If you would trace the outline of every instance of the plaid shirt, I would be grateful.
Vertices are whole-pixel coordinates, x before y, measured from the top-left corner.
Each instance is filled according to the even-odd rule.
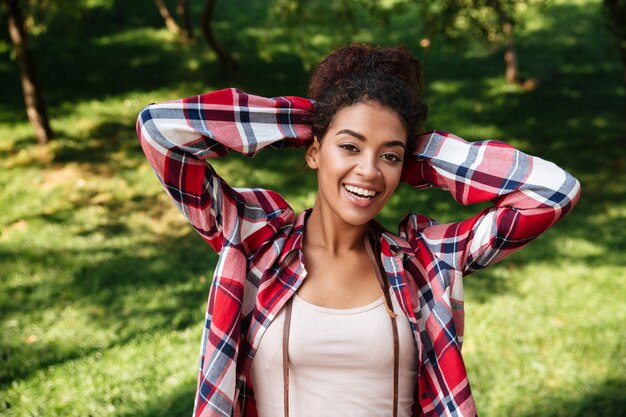
[[[296,97],[261,98],[234,89],[226,89],[185,99],[150,105],[140,113],[137,128],[142,147],[159,179],[177,206],[200,235],[220,255],[210,291],[202,342],[194,416],[257,416],[249,374],[250,365],[264,331],[284,304],[298,289],[306,275],[302,248],[304,225],[310,210],[297,214],[277,192],[253,188],[233,188],[217,175],[206,159],[225,155],[233,150],[251,157],[265,147],[283,148],[308,145],[312,138],[308,117],[312,110],[312,101]],[[409,214],[401,220],[397,236],[376,225],[380,243],[382,264],[401,307],[408,318],[418,347],[419,371],[415,391],[414,416],[476,416],[476,411],[461,353],[463,330],[463,276],[498,261],[525,245],[568,213],[579,198],[580,186],[576,179],[552,163],[523,153],[500,141],[467,142],[449,133],[434,131],[418,136],[419,145],[414,155],[405,162],[402,180],[418,189],[434,186],[448,190],[457,202],[464,204],[491,201],[493,205],[470,218],[456,223],[441,224],[421,214]]]

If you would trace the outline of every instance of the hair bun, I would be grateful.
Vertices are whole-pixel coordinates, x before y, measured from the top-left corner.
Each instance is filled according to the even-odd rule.
[[[387,48],[374,47],[362,44],[351,44],[332,53],[321,62],[312,75],[309,85],[309,97],[315,101],[311,122],[313,134],[320,139],[324,137],[336,113],[343,108],[360,102],[373,101],[396,112],[404,123],[408,138],[422,129],[422,122],[426,120],[427,107],[421,100],[422,85],[421,81],[422,67],[419,61],[403,45]],[[412,152],[416,142],[407,138],[407,151]]]
[[[370,74],[381,75],[400,78],[416,96],[420,96],[422,89],[422,68],[420,63],[405,46],[398,46],[387,48],[374,47],[364,44],[351,44],[337,50],[325,58],[316,69],[311,78],[308,91],[310,98],[317,100],[326,89],[334,87],[345,80]]]

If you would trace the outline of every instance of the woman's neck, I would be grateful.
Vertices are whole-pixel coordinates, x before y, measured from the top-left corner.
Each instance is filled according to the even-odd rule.
[[[347,251],[359,250],[363,249],[363,237],[368,224],[356,226],[341,221],[334,213],[327,213],[316,204],[313,209],[306,223],[306,232],[304,235],[304,246],[313,246],[327,252],[331,255],[338,255]]]

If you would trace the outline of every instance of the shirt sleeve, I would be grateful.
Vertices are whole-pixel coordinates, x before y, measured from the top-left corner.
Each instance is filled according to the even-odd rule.
[[[422,239],[436,255],[456,269],[468,274],[498,261],[524,246],[558,221],[573,208],[580,196],[580,183],[571,175],[553,163],[524,153],[503,142],[497,141],[468,142],[454,135],[439,131],[433,131],[419,136],[417,149],[413,158],[408,160],[403,169],[403,181],[419,189],[433,186],[448,190],[456,201],[464,205],[488,201],[494,204],[473,217],[459,222],[440,224],[423,215],[409,215],[401,225],[401,230],[410,239]]]
[[[267,146],[277,148],[303,146],[310,142],[312,135],[308,120],[312,107],[310,100],[296,97],[265,98],[247,94],[237,89],[225,89],[184,99],[149,105],[138,114],[137,133],[143,150],[162,184],[179,209],[195,229],[216,251],[220,252],[226,241],[233,243],[241,238],[242,233],[249,234],[274,217],[287,207],[286,202],[276,193],[256,189],[235,190],[216,174],[206,159],[223,156],[233,150],[251,157]]]

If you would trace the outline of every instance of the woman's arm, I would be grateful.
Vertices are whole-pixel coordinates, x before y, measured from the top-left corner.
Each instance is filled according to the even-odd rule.
[[[239,241],[246,232],[258,229],[259,224],[278,214],[288,206],[276,193],[253,191],[244,193],[233,189],[217,175],[205,159],[226,155],[232,150],[251,157],[267,146],[279,148],[306,145],[311,139],[311,131],[306,119],[311,109],[311,101],[302,98],[290,97],[266,98],[250,95],[236,89],[227,89],[179,100],[149,105],[139,115],[137,122],[137,132],[143,150],[162,184],[177,206],[200,235],[217,251],[221,251],[225,238],[230,242]]]
[[[502,142],[496,141],[468,142],[449,133],[434,131],[419,136],[415,157],[405,163],[402,180],[418,188],[437,187],[448,190],[457,201],[463,205],[491,200],[493,205],[467,220],[449,224],[438,224],[424,216],[411,216],[404,227],[409,239],[422,236],[432,250],[454,268],[468,274],[500,260],[526,244],[553,225],[572,209],[580,195],[580,184],[574,177],[554,164],[543,159],[525,154]]]

